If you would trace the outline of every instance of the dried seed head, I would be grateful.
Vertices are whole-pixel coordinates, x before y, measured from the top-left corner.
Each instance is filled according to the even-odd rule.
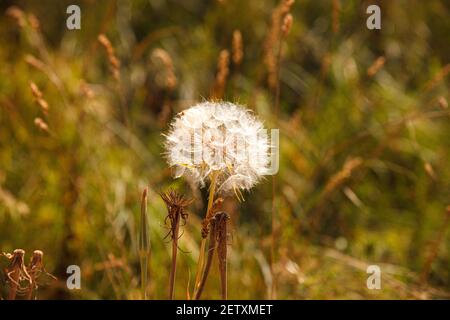
[[[168,224],[169,230],[168,237],[170,234],[171,240],[176,240],[178,236],[177,231],[181,222],[184,226],[189,215],[185,210],[188,205],[192,203],[192,199],[186,199],[183,195],[178,193],[175,190],[171,189],[169,191],[159,194],[165,203],[167,208],[168,214],[165,219],[165,223]]]
[[[43,97],[43,93],[42,92],[39,88],[34,82],[30,81],[30,83],[29,83],[32,94],[34,97],[36,102],[40,107],[44,114],[47,114],[49,109],[49,106],[47,102]]]
[[[100,43],[106,50],[108,54],[114,54],[114,49],[111,44],[110,40],[103,34],[99,34],[97,39]]]
[[[34,30],[39,31],[40,29],[40,24],[39,20],[34,14],[30,13],[29,15],[28,13],[28,20],[30,25]]]
[[[284,18],[283,23],[281,29],[283,36],[287,36],[290,31],[292,27],[293,21],[293,16],[290,14],[286,14],[286,15]]]
[[[448,108],[448,103],[446,99],[442,96],[440,97],[439,97],[438,101],[440,108],[445,110],[446,109]]]
[[[216,175],[217,189],[218,193],[231,191],[248,190],[258,183],[263,175],[267,174],[270,162],[270,147],[267,133],[262,124],[249,110],[237,105],[227,102],[202,102],[184,111],[176,116],[171,125],[171,130],[166,136],[165,146],[167,159],[170,166],[174,168],[176,177],[184,176],[201,187],[205,186],[205,182],[210,182],[212,174]]]
[[[220,52],[218,62],[218,71],[216,75],[215,83],[213,88],[212,97],[215,99],[219,99],[223,97],[225,90],[226,86],[226,82],[229,72],[229,55],[230,57],[228,50],[225,50],[225,49]]]
[[[43,251],[39,250],[35,250],[33,253],[30,263],[31,269],[40,268],[44,267],[43,266],[43,255],[44,255]]]
[[[34,119],[34,123],[39,129],[43,131],[48,132],[49,130],[48,126],[42,118],[37,117],[37,118]]]
[[[30,81],[30,83],[29,83],[33,96],[38,99],[43,97],[42,93],[39,88],[34,82]]]
[[[168,52],[161,48],[157,48],[152,51],[151,57],[151,61],[153,66],[155,70],[154,71],[156,74],[155,80],[160,87],[165,88],[169,90],[173,90],[177,84],[177,78],[175,75],[173,61]]]
[[[437,176],[433,167],[429,162],[425,162],[424,164],[424,168],[426,172],[432,179],[436,180],[437,178]]]
[[[232,45],[232,59],[234,64],[239,65],[242,61],[244,55],[243,48],[243,44],[242,35],[240,31],[241,30],[236,30],[233,32]]]
[[[111,43],[109,39],[104,34],[100,34],[97,39],[98,39],[99,43],[103,46],[106,51],[108,58],[109,63],[111,72],[116,80],[119,80],[120,74],[120,60],[116,57],[114,48]]]
[[[268,84],[271,89],[274,90],[276,86],[277,80],[277,72],[278,64],[276,54],[277,51],[279,51],[280,41],[284,34],[281,28],[283,24],[285,16],[289,13],[294,2],[294,0],[282,0],[278,6],[273,10],[271,18],[271,25],[264,44],[264,62],[267,68],[268,72]]]
[[[37,102],[40,107],[44,113],[45,115],[48,112],[49,108],[47,101],[43,99],[37,99]]]
[[[21,266],[24,264],[24,260],[25,252],[23,249],[15,249],[11,257],[11,268],[18,267],[16,266]]]
[[[21,249],[15,249],[12,255],[8,255],[10,261],[10,265],[7,269],[7,274],[9,285],[9,299],[13,301],[16,297],[16,294],[22,294],[27,291],[32,284],[32,279],[28,273],[24,264],[25,251]],[[26,287],[22,287],[21,284],[22,281],[26,281],[27,283]]]
[[[26,21],[24,12],[19,8],[16,6],[11,6],[6,10],[6,14],[12,18],[14,18],[19,27],[21,27],[21,28],[25,26]]]

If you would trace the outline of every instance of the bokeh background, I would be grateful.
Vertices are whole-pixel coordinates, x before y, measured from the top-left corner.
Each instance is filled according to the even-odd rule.
[[[139,299],[140,276],[137,243],[139,228],[140,195],[145,186],[149,186],[149,218],[152,248],[148,291],[150,299],[167,299],[171,244],[164,238],[166,209],[158,193],[172,187],[194,199],[180,244],[175,298],[185,298],[189,282],[194,276],[200,238],[200,223],[205,211],[206,191],[197,189],[183,179],[173,180],[163,156],[163,136],[173,115],[197,102],[214,97],[243,104],[256,112],[268,128],[280,128],[280,167],[273,196],[271,176],[245,195],[244,203],[228,197],[223,205],[232,218],[229,239],[229,297],[233,299],[450,299],[450,239],[448,206],[450,202],[450,116],[448,106],[450,41],[450,2],[409,0],[382,1],[296,0],[290,9],[294,26],[285,38],[278,31],[282,2],[225,0],[12,1],[0,0],[0,252],[11,252],[18,247],[26,250],[27,263],[34,249],[43,249],[46,270],[59,280],[43,279],[37,295],[41,299]],[[80,265],[83,289],[70,291],[65,287],[67,265]],[[366,7],[378,3],[382,13],[382,30],[366,29]],[[66,30],[66,7],[72,3],[81,7],[81,30]],[[376,263],[382,270],[382,290],[368,290],[366,267]],[[219,269],[214,265],[203,297],[220,298]],[[110,39],[110,52],[97,40],[100,33]],[[276,112],[277,69],[279,73],[280,111]],[[43,94],[39,100],[30,87],[31,80]],[[4,274],[0,284],[3,294],[6,289]],[[239,32],[243,56],[239,59]],[[281,43],[279,64],[276,56]]]

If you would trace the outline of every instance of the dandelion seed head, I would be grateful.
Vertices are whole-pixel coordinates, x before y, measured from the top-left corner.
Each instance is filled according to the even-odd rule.
[[[262,124],[251,111],[241,106],[228,102],[203,102],[179,113],[172,121],[170,130],[166,137],[165,146],[168,163],[174,170],[175,177],[183,176],[202,187],[211,180],[211,175],[215,173],[218,192],[225,193],[230,191],[249,190],[256,184],[267,171],[270,161],[269,153],[270,147],[267,133]]]

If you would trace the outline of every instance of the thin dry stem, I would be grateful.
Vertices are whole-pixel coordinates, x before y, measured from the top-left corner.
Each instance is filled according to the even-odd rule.
[[[271,20],[271,26],[265,40],[264,47],[264,62],[267,68],[268,73],[268,77],[267,79],[270,90],[275,90],[277,83],[277,77],[279,66],[278,56],[281,49],[280,47],[282,43],[283,33],[281,29],[285,16],[289,13],[292,6],[295,0],[282,0],[278,6],[273,10]]]
[[[356,158],[351,158],[347,160],[344,164],[342,169],[332,176],[327,183],[324,189],[324,195],[327,195],[331,193],[331,192],[339,187],[351,176],[352,172],[363,164],[363,160],[358,157],[354,157]]]
[[[370,77],[372,77],[378,73],[384,65],[386,61],[385,57],[380,55],[368,69],[367,71],[367,75]]]
[[[226,301],[228,297],[227,274],[227,237],[228,233],[227,228],[227,223],[230,218],[226,212],[221,212],[216,214],[216,226],[217,246],[217,250],[220,274],[222,299]]]
[[[432,89],[442,82],[447,75],[450,74],[450,64],[447,64],[425,85],[425,91],[428,91]]]
[[[43,262],[43,252],[40,250],[35,250],[29,264],[28,273],[30,276],[30,285],[28,289],[28,291],[26,295],[28,300],[32,300],[33,290],[37,290],[38,286],[36,281],[39,276],[44,269]]]
[[[450,205],[448,205],[446,209],[443,223],[438,235],[437,239],[433,243],[431,250],[430,248],[430,253],[427,257],[424,264],[420,277],[420,284],[424,284],[427,282],[433,263],[436,259],[438,255],[440,247],[445,238],[445,234],[447,230],[448,226],[450,222]]]
[[[216,248],[217,232],[217,220],[215,216],[210,219],[210,238],[208,247],[208,251],[207,260],[205,265],[205,269],[203,273],[202,278],[200,282],[198,290],[196,293],[195,300],[199,300],[203,291],[211,267],[215,249]]]
[[[173,190],[169,190],[169,191],[160,195],[164,201],[167,207],[168,213],[166,219],[166,223],[169,219],[169,235],[171,236],[172,246],[172,261],[170,274],[169,287],[169,299],[173,300],[174,296],[174,290],[176,274],[177,260],[179,233],[180,223],[185,224],[187,219],[188,215],[185,211],[186,206],[187,206],[193,201],[184,198],[184,197]]]
[[[199,287],[204,268],[204,259],[206,244],[207,234],[202,232],[202,238],[201,242],[199,255],[195,280],[194,287],[194,292],[193,296],[195,297]],[[211,175],[211,182],[209,191],[208,204],[205,217],[207,223],[208,219],[209,221],[211,209],[214,203],[215,189],[217,180],[218,172],[213,172]]]
[[[278,121],[280,105],[280,69],[282,54],[282,47],[283,41],[289,32],[292,26],[293,19],[289,12],[294,2],[293,0],[284,0],[274,11],[272,15],[272,26],[266,41],[266,51],[265,60],[269,72],[268,79],[269,87],[275,90],[274,101],[274,111],[275,121]],[[276,191],[276,176],[272,174],[272,196],[271,219],[271,260],[270,267],[272,279],[272,284],[270,290],[270,299],[276,299],[276,283],[274,266],[275,264],[275,253],[277,229],[275,213]],[[278,39],[277,52],[276,57],[273,55],[274,45],[277,41]]]
[[[149,189],[145,188],[142,195],[141,200],[141,209],[140,224],[141,228],[139,238],[139,254],[140,258],[141,278],[141,296],[143,300],[147,299],[147,290],[146,290],[148,282],[148,262],[150,255],[151,249],[150,242],[150,238],[148,232],[147,200],[148,190]]]
[[[334,34],[338,33],[340,28],[339,21],[340,8],[340,4],[339,0],[333,0],[332,3],[332,29]]]
[[[9,282],[9,291],[8,300],[15,300],[18,292],[22,293],[27,289],[21,287],[20,284],[21,281],[24,280],[28,282],[27,288],[32,285],[32,280],[25,267],[24,262],[25,251],[21,249],[15,249],[12,255],[9,256],[10,262],[11,260],[10,266],[7,270],[7,275]]]

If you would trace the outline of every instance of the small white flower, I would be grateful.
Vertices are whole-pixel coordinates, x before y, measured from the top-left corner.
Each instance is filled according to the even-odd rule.
[[[228,102],[202,102],[178,114],[171,123],[171,129],[166,136],[165,147],[168,164],[175,169],[175,177],[185,176],[202,187],[215,176],[218,191],[224,193],[233,190],[239,196],[239,189],[247,190],[253,187],[267,171],[270,161],[269,153],[270,149],[268,135],[262,124],[248,109]]]

